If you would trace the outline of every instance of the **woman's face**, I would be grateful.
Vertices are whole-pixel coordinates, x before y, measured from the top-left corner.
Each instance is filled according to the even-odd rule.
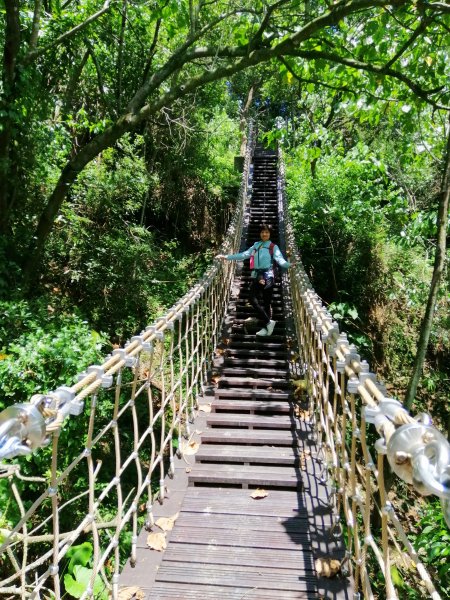
[[[266,230],[262,230],[260,233],[260,237],[263,242],[268,241],[270,238],[270,231]]]

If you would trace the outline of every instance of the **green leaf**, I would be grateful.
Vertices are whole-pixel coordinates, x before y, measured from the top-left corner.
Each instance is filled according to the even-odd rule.
[[[391,566],[391,574],[392,580],[394,584],[395,585],[400,588],[404,588],[404,581],[395,565]]]
[[[68,574],[64,575],[64,582],[67,592],[72,596],[79,599],[89,586],[90,581],[92,576],[93,570],[80,565],[75,565],[74,570],[75,578]],[[97,575],[95,578],[93,587],[94,597],[98,598],[103,596],[102,592],[105,592],[105,587],[100,577]]]
[[[91,542],[85,542],[77,546],[73,546],[67,551],[67,556],[70,560],[68,567],[68,572],[73,574],[75,565],[86,566],[92,556],[93,552],[93,548]]]

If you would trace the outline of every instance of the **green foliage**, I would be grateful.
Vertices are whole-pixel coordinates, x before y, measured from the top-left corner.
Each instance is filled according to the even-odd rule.
[[[45,392],[54,389],[60,385],[67,384],[88,365],[97,362],[106,341],[103,336],[89,327],[78,314],[61,313],[46,303],[46,297],[37,302],[0,302],[0,311],[3,316],[0,326],[0,387],[1,393],[0,408],[13,402],[27,402],[32,394]]]
[[[187,253],[179,241],[170,238],[170,228],[167,236],[144,224],[146,207],[150,204],[148,188],[155,183],[149,176],[144,157],[144,139],[138,136],[134,138],[123,138],[117,149],[105,152],[101,161],[91,164],[83,173],[74,189],[71,202],[66,205],[59,219],[48,250],[51,269],[46,277],[46,286],[54,290],[64,304],[69,297],[87,317],[93,326],[107,331],[114,340],[123,342],[128,336],[150,322],[187,291],[200,275],[205,263],[198,254]]]
[[[71,597],[80,598],[90,585],[93,572],[92,568],[86,567],[93,555],[93,549],[92,544],[87,541],[82,544],[77,546],[72,546],[68,551],[66,556],[70,559],[67,569],[68,572],[64,575],[64,584],[66,591]],[[109,596],[107,589],[100,576],[96,575],[92,588],[95,600],[106,600]]]
[[[436,575],[433,579],[435,584],[439,587],[443,598],[450,598],[450,533],[444,518],[441,505],[438,499],[425,504],[418,526],[419,533],[414,541],[414,545],[421,559]]]
[[[430,172],[428,161],[421,158],[422,169],[428,165],[423,182],[419,176],[420,170],[417,162],[404,166],[402,171],[395,153],[395,144],[388,138],[387,129],[370,147],[360,141],[347,152],[340,148],[322,155],[317,164],[315,176],[311,174],[308,156],[302,150],[289,153],[287,163],[287,191],[302,258],[316,290],[330,305],[330,310],[362,354],[393,386],[400,398],[406,386],[414,358],[423,310],[428,298],[435,241],[435,207],[436,173]],[[448,396],[448,360],[450,349],[448,330],[448,287],[444,281],[437,303],[423,378],[415,404],[427,410],[445,424],[448,419],[448,403],[441,401]],[[415,205],[411,206],[411,198],[415,198]]]
[[[365,316],[370,307],[381,298],[388,273],[383,268],[381,257],[383,245],[389,231],[395,228],[398,214],[404,207],[404,202],[397,189],[385,181],[377,164],[368,158],[357,159],[358,147],[344,158],[337,155],[326,157],[320,163],[317,176],[313,179],[295,155],[288,167],[288,191],[291,211],[298,234],[298,241],[304,264],[313,277],[313,282],[318,293],[328,301],[342,300],[357,307]]]

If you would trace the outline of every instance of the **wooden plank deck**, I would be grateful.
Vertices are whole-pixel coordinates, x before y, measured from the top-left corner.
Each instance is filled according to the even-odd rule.
[[[196,455],[177,460],[174,479],[167,481],[169,496],[162,506],[155,507],[156,517],[178,515],[173,531],[167,533],[168,545],[163,554],[146,547],[147,532],[142,532],[139,538],[138,564],[133,570],[128,564],[120,579],[120,586],[138,586],[145,591],[147,600],[211,600],[320,599],[349,600],[353,597],[350,581],[341,575],[331,579],[318,578],[314,566],[315,560],[322,557],[343,559],[345,551],[342,541],[331,534],[331,515],[328,489],[322,481],[322,466],[317,457],[313,434],[308,422],[298,420],[294,414],[288,364],[289,351],[283,319],[283,299],[279,287],[274,295],[274,318],[278,319],[273,336],[264,340],[254,336],[259,326],[247,320],[252,311],[248,306],[248,270],[244,268],[226,319],[226,342],[216,362],[220,377],[212,396],[203,398],[201,404],[211,403],[211,414],[199,413],[194,425],[200,448]],[[263,488],[268,494],[259,500],[252,497],[255,488]],[[276,202],[276,185],[273,192],[267,190],[265,202]],[[255,163],[254,186],[258,186],[258,171]],[[249,234],[256,240],[258,235],[249,228]]]

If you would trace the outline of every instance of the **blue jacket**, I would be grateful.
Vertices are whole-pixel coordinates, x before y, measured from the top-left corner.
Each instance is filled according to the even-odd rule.
[[[270,244],[273,243],[269,240],[265,242],[260,241],[256,242],[248,249],[240,253],[226,256],[226,260],[247,260],[254,254],[254,269],[251,275],[254,279],[257,275],[256,270],[268,272],[269,277],[273,277],[272,258],[270,254]],[[290,267],[290,262],[285,260],[280,250],[276,244],[274,244],[273,251],[273,260],[275,260],[282,269],[286,269]]]

